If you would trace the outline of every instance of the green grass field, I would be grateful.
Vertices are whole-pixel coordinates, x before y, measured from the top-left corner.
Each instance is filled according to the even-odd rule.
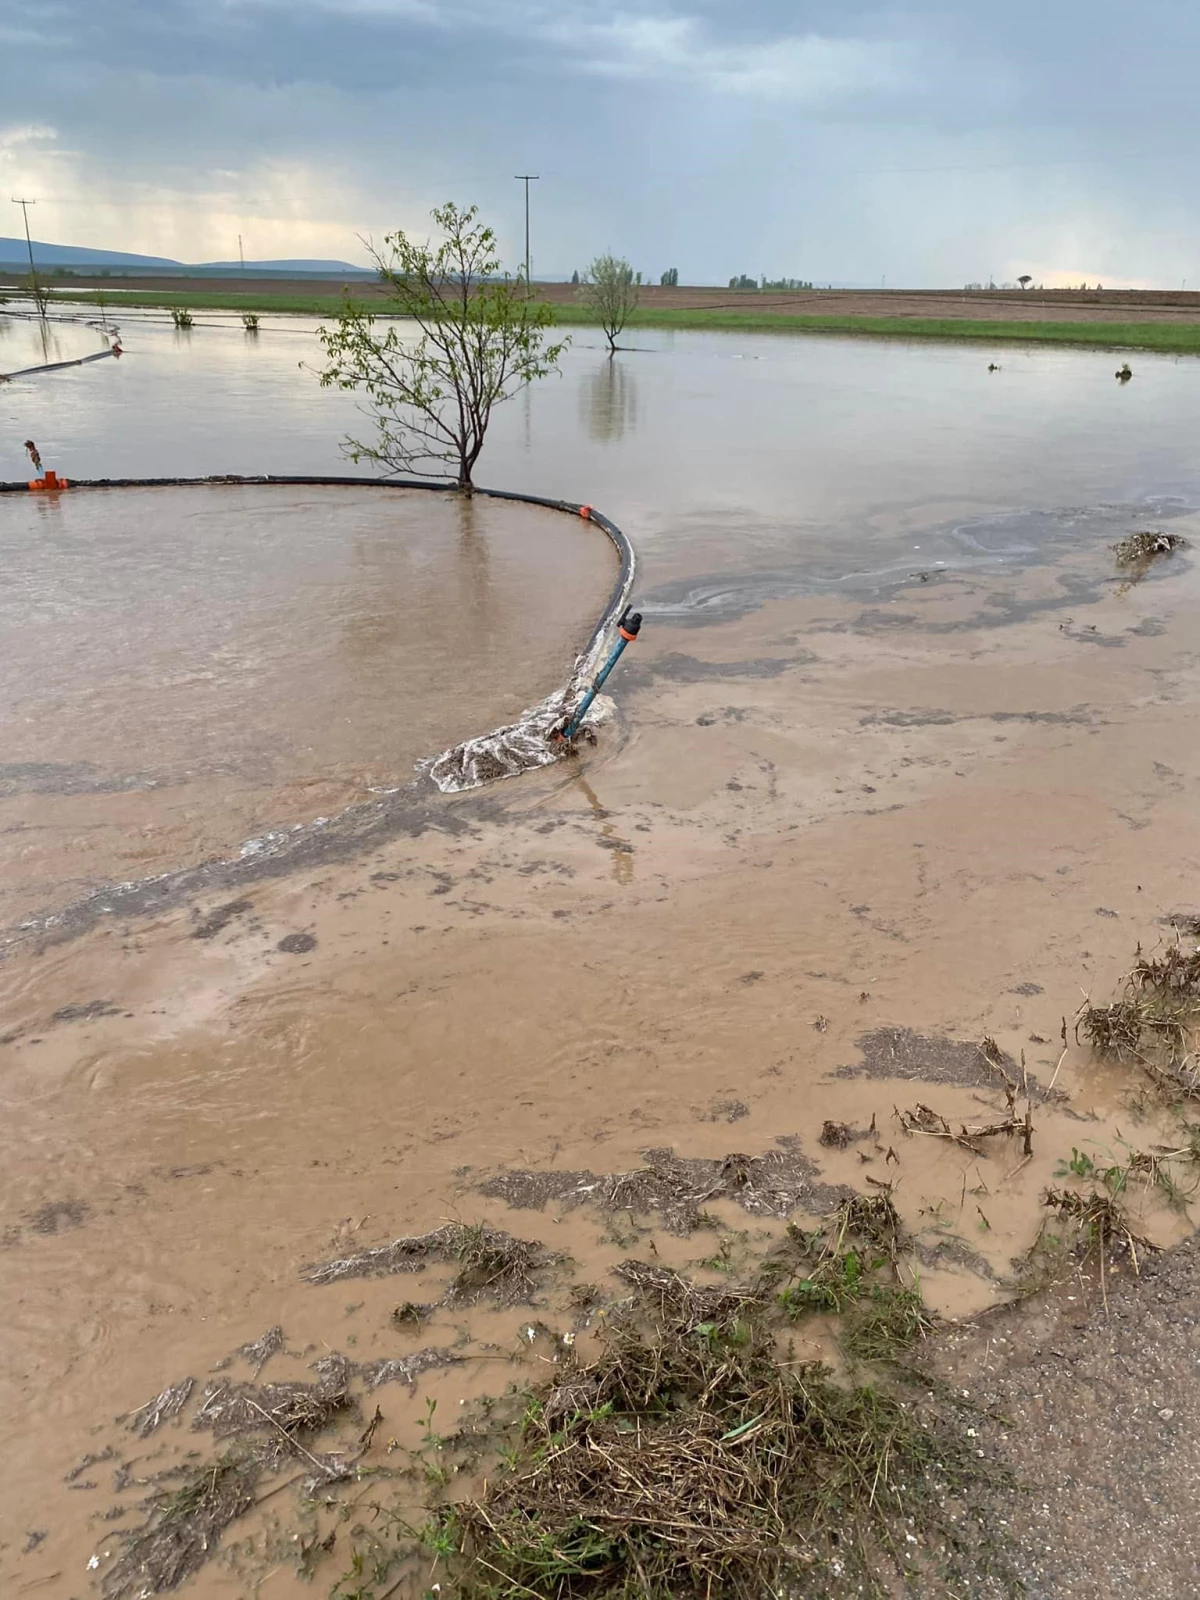
[[[744,310],[665,309],[644,308],[635,313],[629,326],[689,329],[844,335],[880,338],[929,339],[997,344],[1044,344],[1181,353],[1200,353],[1200,322],[1080,322],[979,320],[948,318],[877,317],[780,314],[748,308]],[[72,292],[71,300],[95,303],[102,299],[110,311],[118,312],[120,307],[212,309],[236,312],[285,313],[321,318],[334,317],[343,301],[337,296],[316,297],[190,289],[182,291],[137,291],[108,296],[96,291]],[[562,325],[596,326],[595,320],[583,306],[556,305],[555,320]]]

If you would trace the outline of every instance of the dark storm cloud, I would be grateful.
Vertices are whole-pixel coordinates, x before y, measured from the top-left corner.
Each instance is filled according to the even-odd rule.
[[[528,0],[90,0],[4,0],[0,20],[0,178],[58,186],[55,236],[155,249],[132,201],[119,238],[94,239],[122,219],[121,200],[151,188],[165,206],[179,196],[170,227],[204,254],[205,227],[264,207],[279,237],[292,228],[290,253],[326,252],[335,233],[351,251],[354,231],[408,222],[444,195],[478,200],[516,242],[514,171],[539,170],[537,256],[543,271],[567,271],[604,247],[623,251],[648,272],[670,263],[699,280],[758,270],[852,281],[950,281],[1028,269],[1133,278],[1187,276],[1200,235],[1183,203],[1195,149],[1188,116],[1200,14],[1163,0],[1132,10],[1071,0],[916,8],[778,1],[537,5]]]

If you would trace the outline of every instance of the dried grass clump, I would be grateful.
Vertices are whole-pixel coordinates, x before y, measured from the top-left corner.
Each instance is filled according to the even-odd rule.
[[[1153,959],[1146,958],[1139,950],[1138,958],[1129,976],[1129,982],[1134,991],[1160,1004],[1170,1006],[1185,1005],[1194,1010],[1200,1008],[1200,949],[1185,951],[1180,944],[1168,947],[1162,955]]]
[[[1135,1232],[1123,1208],[1111,1194],[1095,1192],[1084,1194],[1078,1191],[1050,1187],[1043,1194],[1042,1204],[1076,1229],[1076,1251],[1085,1259],[1096,1257],[1101,1263],[1127,1254],[1136,1272],[1139,1266],[1138,1252],[1149,1253],[1158,1249],[1150,1240]]]
[[[1075,1019],[1076,1038],[1082,1035],[1099,1055],[1135,1062],[1163,1089],[1174,1096],[1200,1099],[1200,1060],[1197,1055],[1197,1031],[1200,1027],[1200,949],[1186,949],[1178,940],[1156,957],[1145,957],[1139,948],[1135,964],[1127,976],[1122,996],[1108,1006],[1082,1005]]]
[[[834,1211],[827,1227],[831,1250],[836,1251],[842,1247],[847,1237],[856,1237],[879,1250],[894,1264],[904,1242],[903,1228],[888,1185],[875,1194],[856,1194],[842,1201]]]
[[[720,1327],[729,1327],[756,1298],[756,1291],[716,1286],[696,1285],[672,1269],[628,1259],[613,1269],[614,1275],[633,1289],[639,1301],[663,1322],[689,1329],[708,1323]]]
[[[251,1456],[231,1452],[195,1471],[181,1487],[158,1502],[145,1525],[132,1534],[125,1549],[104,1575],[100,1586],[105,1600],[137,1600],[176,1588],[209,1558],[223,1531],[253,1504],[262,1465]]]
[[[1131,534],[1112,546],[1118,566],[1132,566],[1149,562],[1155,558],[1187,547],[1187,541],[1183,536],[1167,532],[1143,530]]]
[[[1084,1006],[1076,1017],[1076,1037],[1081,1031],[1098,1055],[1114,1057],[1119,1060],[1137,1059],[1142,1038],[1144,1009],[1135,999],[1122,999],[1105,1006]]]
[[[187,1403],[193,1390],[195,1380],[189,1376],[172,1385],[167,1386],[159,1395],[124,1418],[128,1429],[142,1439],[148,1438],[165,1422],[176,1418]]]
[[[563,1209],[588,1203],[606,1212],[627,1211],[636,1215],[654,1216],[670,1231],[684,1236],[702,1225],[706,1203],[719,1199],[731,1199],[751,1214],[783,1218],[799,1207],[818,1212],[835,1203],[847,1191],[822,1183],[815,1163],[804,1155],[795,1139],[787,1135],[777,1140],[777,1148],[757,1157],[737,1152],[715,1159],[684,1158],[668,1147],[642,1151],[643,1169],[622,1173],[507,1171],[483,1183],[478,1192],[519,1209],[540,1209],[550,1202]]]
[[[507,1600],[516,1595],[554,1596],[554,1600],[611,1600],[670,1596],[674,1600],[759,1600],[819,1577],[821,1585],[872,1556],[905,1569],[905,1531],[915,1526],[938,1541],[948,1566],[965,1547],[972,1519],[966,1505],[983,1465],[949,1428],[872,1387],[841,1387],[822,1366],[781,1363],[767,1302],[721,1290],[698,1289],[672,1273],[627,1262],[622,1276],[636,1287],[635,1306],[605,1322],[596,1360],[569,1368],[527,1404],[514,1447],[481,1498],[441,1507],[426,1531],[426,1542],[449,1558],[453,1591],[463,1600]]]
[[[427,1347],[402,1358],[383,1358],[361,1365],[359,1372],[368,1390],[372,1391],[386,1383],[395,1382],[403,1383],[411,1393],[416,1393],[416,1378],[423,1373],[459,1363],[463,1360],[462,1356],[445,1347]]]
[[[453,1223],[419,1236],[410,1236],[342,1258],[305,1267],[301,1275],[312,1284],[326,1284],[350,1279],[422,1271],[431,1263],[453,1263],[457,1269],[438,1305],[465,1306],[487,1298],[509,1306],[529,1301],[538,1285],[538,1274],[558,1260],[539,1243],[518,1239],[503,1231],[482,1226]]]
[[[314,1433],[322,1430],[352,1403],[345,1385],[332,1387],[322,1383],[282,1382],[260,1385],[234,1383],[224,1380],[209,1386],[193,1420],[192,1429],[211,1431],[216,1439],[224,1439],[272,1428],[292,1438],[301,1433]]]

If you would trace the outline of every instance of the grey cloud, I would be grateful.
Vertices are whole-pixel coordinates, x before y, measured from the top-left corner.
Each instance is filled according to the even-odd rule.
[[[1200,229],[1178,201],[1191,170],[1190,81],[1200,39],[1200,12],[1153,0],[1134,14],[1108,0],[943,4],[939,9],[779,0],[542,4],[519,0],[56,0],[6,0],[0,67],[0,124],[51,123],[77,159],[79,187],[102,197],[164,183],[180,194],[253,196],[266,164],[320,173],[347,213],[338,223],[377,231],[447,196],[478,200],[516,247],[516,170],[539,170],[536,247],[542,269],[568,271],[602,248],[619,249],[647,272],[672,263],[696,280],[758,270],[850,280],[956,281],[1007,270],[1016,250],[1039,272],[1068,267],[1108,275],[1200,275]],[[19,181],[18,158],[4,172]]]

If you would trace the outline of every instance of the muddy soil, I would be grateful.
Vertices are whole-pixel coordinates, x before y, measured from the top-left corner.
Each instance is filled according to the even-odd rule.
[[[921,1289],[943,1316],[962,1319],[1004,1303],[1041,1222],[1040,1195],[1073,1151],[1152,1147],[1175,1127],[1126,1069],[1098,1068],[1062,1028],[1086,991],[1107,1000],[1139,941],[1152,943],[1171,914],[1197,910],[1193,792],[1200,775],[1200,583],[1184,556],[1159,581],[1117,582],[1109,549],[1093,541],[1050,568],[912,582],[874,607],[814,595],[788,597],[686,635],[687,669],[677,630],[647,631],[618,724],[578,760],[477,797],[445,798],[435,826],[221,893],[198,886],[191,905],[102,917],[71,940],[19,947],[2,966],[4,1126],[0,1151],[3,1450],[23,1464],[4,1493],[0,1588],[82,1600],[120,1525],[107,1477],[74,1468],[113,1441],[114,1420],[282,1327],[281,1381],[334,1351],[360,1363],[454,1348],[462,1320],[402,1333],[391,1313],[440,1299],[445,1285],[387,1278],[313,1284],[302,1268],[460,1221],[514,1231],[602,1284],[653,1214],[646,1171],[684,1161],[693,1204],[716,1217],[696,1234],[656,1226],[655,1247],[670,1266],[752,1246],[790,1215],[803,1222],[843,1188],[890,1183],[905,1224],[925,1251]],[[282,1494],[245,1535],[231,1531],[188,1592],[218,1598],[312,1594],[296,1570],[302,1534]],[[381,1388],[377,1442],[418,1438],[428,1398],[446,1410],[497,1387],[496,1367],[441,1366]],[[904,1130],[899,1116],[920,1101],[957,1126],[1001,1117],[1011,1077],[1032,1109],[1032,1158],[1006,1136],[974,1149]],[[469,1335],[511,1352],[530,1310],[472,1309]],[[1188,1217],[1138,1197],[1138,1224],[1165,1245],[1190,1232]],[[591,1181],[631,1203],[606,1210],[579,1194]],[[1182,517],[1172,525],[1200,543],[1200,524]]]

